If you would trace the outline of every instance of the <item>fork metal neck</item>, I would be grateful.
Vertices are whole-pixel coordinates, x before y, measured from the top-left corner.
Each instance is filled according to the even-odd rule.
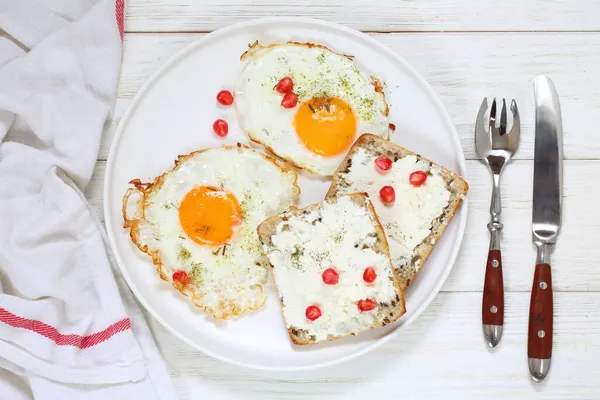
[[[491,220],[487,227],[491,235],[490,250],[500,250],[500,233],[503,229],[503,225],[500,221],[501,207],[500,182],[500,173],[493,173],[493,181],[492,198],[490,208]]]
[[[509,156],[490,155],[487,159],[488,164],[492,174],[496,175],[500,175],[502,171],[502,170],[506,164]]]
[[[490,206],[490,213],[492,218],[492,222],[499,222],[499,217],[501,213],[501,207],[500,184],[500,173],[493,173],[493,179],[492,198]]]

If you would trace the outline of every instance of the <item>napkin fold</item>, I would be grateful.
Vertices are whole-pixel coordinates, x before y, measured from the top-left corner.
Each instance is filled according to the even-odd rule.
[[[103,125],[114,105],[121,58],[124,0],[0,0],[0,71],[0,368],[0,398],[17,399],[73,399],[85,396],[94,399],[175,399],[174,393],[165,367],[143,315],[119,273],[113,269],[103,228],[83,194],[91,178],[99,148]]]

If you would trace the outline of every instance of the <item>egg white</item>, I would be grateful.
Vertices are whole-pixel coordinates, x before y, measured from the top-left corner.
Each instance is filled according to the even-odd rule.
[[[357,126],[356,139],[363,133],[370,133],[387,139],[390,133],[387,104],[378,82],[367,74],[361,71],[350,57],[336,53],[324,47],[306,44],[287,43],[278,45],[266,46],[253,45],[243,56],[242,60],[247,62],[235,86],[235,102],[240,126],[251,139],[262,144],[274,153],[299,167],[323,176],[331,176],[345,156],[346,152],[333,156],[322,156],[309,151],[296,134],[293,124],[294,117],[301,103],[312,98],[321,97],[339,97],[348,103],[356,116]],[[291,77],[294,83],[294,92],[298,97],[298,106],[288,109],[281,106],[282,95],[273,88],[285,76]]]
[[[271,159],[245,147],[223,147],[197,152],[180,158],[176,167],[160,177],[143,192],[138,207],[137,219],[132,222],[131,237],[138,247],[152,256],[162,278],[171,282],[173,273],[178,270],[184,270],[190,278],[190,284],[179,289],[197,305],[218,319],[222,319],[261,307],[266,299],[261,285],[265,283],[267,274],[266,265],[256,230],[257,226],[268,217],[282,212],[295,202],[299,193],[296,173],[290,169],[284,170]],[[235,196],[242,210],[243,218],[240,227],[226,246],[216,246],[200,245],[190,239],[181,227],[178,208],[181,201],[190,190],[198,186],[212,186],[219,187]]]

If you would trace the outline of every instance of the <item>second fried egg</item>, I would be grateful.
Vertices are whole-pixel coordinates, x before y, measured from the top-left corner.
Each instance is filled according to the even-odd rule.
[[[260,143],[272,152],[299,167],[323,176],[331,176],[345,156],[347,151],[360,134],[368,132],[385,138],[389,137],[388,109],[381,86],[378,81],[359,69],[351,57],[336,53],[322,46],[289,42],[285,44],[267,46],[253,45],[241,58],[247,63],[236,84],[236,104],[240,126],[252,140]],[[298,96],[298,104],[292,108],[284,108],[281,104],[283,95],[274,90],[277,83],[286,76],[293,80],[293,92]]]
[[[243,146],[222,146],[198,151],[179,157],[174,168],[149,183],[134,180],[123,201],[123,216],[133,242],[143,252],[150,256],[161,278],[172,283],[174,287],[216,319],[225,319],[263,306],[266,299],[262,286],[266,281],[267,269],[256,228],[264,219],[281,212],[294,204],[299,194],[296,171],[282,166],[272,158]],[[128,207],[130,196],[136,194],[136,207]]]

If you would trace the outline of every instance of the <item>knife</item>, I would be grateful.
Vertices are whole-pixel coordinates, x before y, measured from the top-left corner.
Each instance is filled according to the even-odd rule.
[[[560,106],[557,93],[551,80],[545,76],[538,76],[534,82],[535,114],[535,137],[532,222],[533,241],[537,248],[537,257],[530,303],[528,334],[528,362],[531,378],[536,382],[540,382],[547,376],[551,362],[553,327],[553,298],[550,259],[550,250],[555,243],[561,226],[562,186],[562,124]]]

